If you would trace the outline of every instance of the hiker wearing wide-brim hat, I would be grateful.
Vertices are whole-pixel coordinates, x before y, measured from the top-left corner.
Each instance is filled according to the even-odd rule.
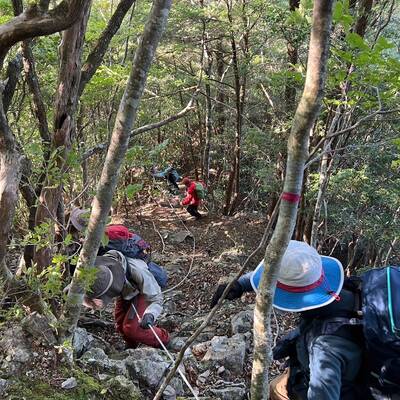
[[[358,301],[356,293],[344,287],[344,273],[341,263],[332,257],[320,256],[315,249],[303,242],[290,241],[287,249],[282,258],[273,304],[276,309],[300,314],[300,321],[297,330],[291,333],[290,340],[286,340],[285,345],[278,358],[290,356],[291,360],[295,360],[292,365],[298,368],[290,368],[291,373],[300,370],[304,379],[299,386],[301,390],[294,386],[290,388],[288,397],[313,400],[325,400],[356,399],[358,387],[354,383],[360,369],[362,354],[362,326],[352,323],[358,308]],[[255,270],[241,277],[228,294],[229,299],[239,298],[246,291],[257,291],[264,267],[262,261]],[[212,305],[216,304],[226,285],[219,285],[212,301]],[[297,381],[296,380],[289,378],[289,382]],[[272,398],[278,398],[272,394]]]
[[[85,296],[83,304],[87,307],[95,309],[103,308],[114,299],[116,299],[114,314],[117,331],[121,333],[128,347],[135,347],[140,343],[155,347],[161,346],[153,331],[165,345],[169,342],[169,335],[166,330],[155,326],[156,320],[162,311],[163,297],[160,287],[144,261],[127,257],[115,250],[110,250],[102,256],[97,257],[95,262],[96,276],[91,288]],[[153,326],[152,331],[149,327]]]
[[[282,258],[280,271],[273,302],[274,307],[283,311],[298,312],[319,308],[327,305],[339,299],[339,294],[343,286],[344,278],[344,273],[343,268],[339,260],[328,256],[320,256],[315,249],[306,243],[292,240]],[[251,285],[256,292],[264,269],[262,261],[251,275]]]

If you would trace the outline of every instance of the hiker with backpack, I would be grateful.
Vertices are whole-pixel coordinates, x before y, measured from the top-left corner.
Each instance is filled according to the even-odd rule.
[[[101,246],[98,252],[99,256],[111,250],[116,250],[122,253],[124,256],[135,259],[139,259],[145,262],[149,270],[153,275],[162,290],[167,286],[168,277],[165,269],[160,266],[151,260],[151,245],[136,233],[132,232],[124,225],[114,224],[116,225],[108,225],[105,229],[105,234],[108,240],[106,244]]]
[[[156,167],[154,166],[152,167],[151,172],[152,176],[157,179],[166,179],[169,189],[171,193],[175,194],[179,193],[179,187],[177,183],[177,182],[181,181],[182,177],[179,174],[175,166],[175,164],[171,163],[167,168],[162,171],[158,171]]]
[[[343,313],[352,312],[356,300],[352,293],[342,291],[344,275],[343,269],[339,261],[330,257],[320,256],[315,249],[305,243],[291,240],[281,262],[281,267],[273,303],[274,307],[284,311],[300,313],[300,321],[299,328],[295,335],[297,355],[302,368],[309,377],[308,387],[306,397],[299,397],[311,400],[335,400],[344,399],[343,394],[356,378],[361,364],[362,348],[359,344],[359,330],[350,328],[345,324],[335,324],[325,323],[326,318]],[[257,290],[264,266],[261,262],[255,271],[241,277],[228,294],[229,299],[239,298],[245,291]],[[216,304],[221,294],[226,285],[220,285],[212,300],[212,305]]]
[[[289,357],[289,373],[271,384],[272,399],[290,399],[329,400],[369,398],[374,399],[397,399],[400,392],[400,268],[391,267],[367,272],[360,280],[344,280],[344,273],[341,263],[332,257],[320,256],[315,249],[305,243],[291,240],[283,257],[274,298],[273,306],[279,310],[300,313],[300,320],[297,328],[280,341],[274,350],[274,359]],[[255,271],[242,276],[233,286],[226,299],[239,298],[246,291],[257,290],[264,267],[261,261]],[[227,284],[223,284],[218,286],[212,300],[211,306],[216,304]]]
[[[117,330],[122,336],[128,348],[136,347],[139,343],[157,348],[161,346],[156,336],[166,345],[169,341],[169,333],[164,329],[156,326],[156,321],[162,310],[163,296],[159,285],[144,261],[124,256],[120,251],[111,250],[96,258],[95,265],[97,269],[95,280],[89,292],[85,295],[83,304],[88,308],[97,309],[103,308],[113,300],[117,299],[114,312],[115,324]]]
[[[181,202],[182,207],[188,205],[187,210],[189,214],[199,220],[202,216],[198,210],[201,200],[205,198],[205,190],[204,185],[200,182],[192,181],[189,177],[185,177],[182,181],[186,188],[186,196]]]

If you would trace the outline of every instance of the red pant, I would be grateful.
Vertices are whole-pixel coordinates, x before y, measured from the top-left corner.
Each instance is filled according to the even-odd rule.
[[[138,295],[131,301],[126,301],[121,298],[117,300],[114,313],[116,329],[121,333],[125,341],[129,347],[136,347],[137,344],[142,343],[152,347],[158,348],[160,345],[151,329],[144,329],[140,327],[139,320],[131,304],[133,302],[140,317],[142,317],[148,305],[143,295]],[[164,329],[154,326],[153,328],[163,343],[167,344],[170,338],[168,332]]]

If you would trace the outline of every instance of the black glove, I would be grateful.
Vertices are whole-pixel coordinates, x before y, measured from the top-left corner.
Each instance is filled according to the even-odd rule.
[[[226,299],[231,300],[233,300],[241,297],[244,291],[241,285],[237,282],[235,282],[232,286],[228,293],[226,297]],[[215,292],[211,301],[210,307],[212,308],[216,305],[222,294],[227,286],[227,284],[219,284],[217,288],[216,292]]]
[[[140,327],[144,329],[149,329],[151,325],[152,326],[153,326],[155,322],[155,318],[153,314],[147,313],[148,314],[144,314],[142,318],[140,323]]]

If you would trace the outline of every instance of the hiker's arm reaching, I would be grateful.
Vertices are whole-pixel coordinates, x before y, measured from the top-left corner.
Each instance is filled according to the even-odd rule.
[[[240,277],[238,280],[238,282],[241,286],[243,290],[243,292],[253,292],[254,290],[251,284],[251,277],[253,273],[254,272],[248,272]]]
[[[234,283],[227,295],[225,299],[232,300],[241,297],[243,293],[253,291],[250,279],[252,272],[249,272],[239,278],[237,282]],[[212,309],[215,306],[225,289],[228,283],[218,285],[217,289],[214,294],[210,305]]]

